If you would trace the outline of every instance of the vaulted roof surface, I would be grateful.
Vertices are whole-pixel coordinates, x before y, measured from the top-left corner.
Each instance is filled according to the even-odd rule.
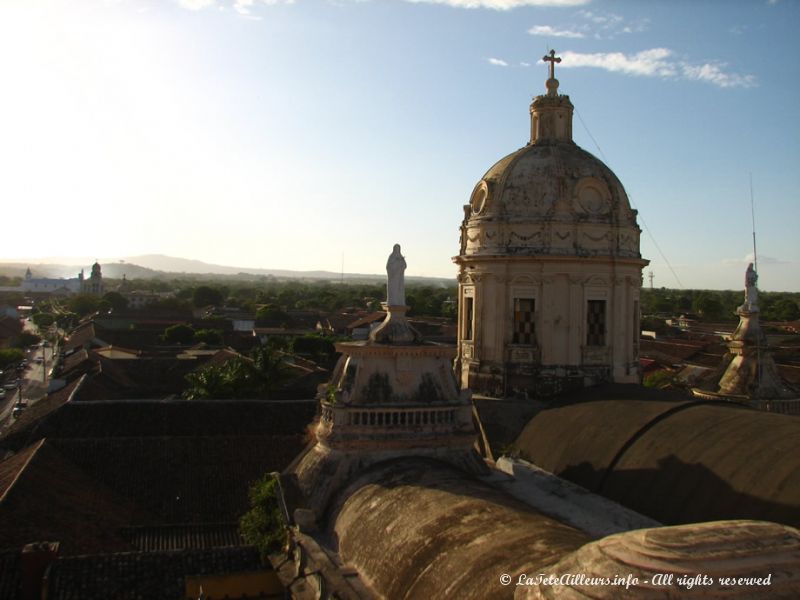
[[[590,540],[587,535],[537,512],[502,492],[437,461],[407,458],[382,463],[359,475],[340,495],[331,509],[329,520],[342,560],[355,567],[382,597],[394,599],[439,598],[482,599],[514,596],[513,586],[504,588],[497,582],[501,574],[537,573]]]
[[[800,418],[757,411],[736,404],[693,401],[672,402],[625,399],[580,402],[542,411],[531,419],[514,444],[521,457],[543,468],[666,524],[741,518],[769,520],[796,526],[800,525]]]

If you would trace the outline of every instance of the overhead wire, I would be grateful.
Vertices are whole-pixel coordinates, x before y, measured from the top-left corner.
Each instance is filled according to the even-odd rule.
[[[641,212],[638,212],[639,219],[652,242],[678,284],[679,289],[685,289],[680,279],[658,243]],[[586,132],[596,147],[604,162],[609,165],[609,161],[599,144],[592,134],[578,110],[575,108],[575,113],[578,117]],[[638,211],[638,207],[634,203],[629,193],[628,195],[629,201],[633,207]]]

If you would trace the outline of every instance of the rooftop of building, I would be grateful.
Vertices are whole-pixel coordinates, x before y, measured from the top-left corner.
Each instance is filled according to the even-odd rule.
[[[800,421],[797,417],[762,412],[731,402],[711,402],[677,398],[671,401],[646,399],[643,391],[641,398],[608,398],[562,404],[542,410],[532,417],[514,444],[513,452],[544,469],[666,524],[675,524],[721,519],[761,519],[800,526]]]

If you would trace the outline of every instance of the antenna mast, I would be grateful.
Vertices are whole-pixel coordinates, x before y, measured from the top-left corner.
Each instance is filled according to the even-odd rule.
[[[754,269],[758,273],[757,259],[756,242],[754,203],[753,185],[752,178],[752,172],[749,175],[751,210],[752,232],[753,241]]]

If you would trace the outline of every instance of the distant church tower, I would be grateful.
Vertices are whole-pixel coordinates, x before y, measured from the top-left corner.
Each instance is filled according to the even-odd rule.
[[[531,394],[546,395],[565,389],[606,381],[639,383],[639,298],[643,268],[650,262],[641,258],[639,246],[640,230],[622,184],[607,166],[572,141],[573,106],[567,96],[558,94],[559,81],[554,78],[555,51],[543,58],[551,64],[546,95],[536,97],[530,107],[531,121],[530,143],[499,161],[476,184],[468,205],[464,205],[460,253],[453,260],[459,267],[459,319],[457,369],[461,385],[489,395]]]
[[[90,294],[100,296],[104,294],[104,286],[102,278],[101,266],[97,261],[92,265],[91,274],[88,279],[83,279],[83,270],[78,278],[81,280],[81,293]]]

